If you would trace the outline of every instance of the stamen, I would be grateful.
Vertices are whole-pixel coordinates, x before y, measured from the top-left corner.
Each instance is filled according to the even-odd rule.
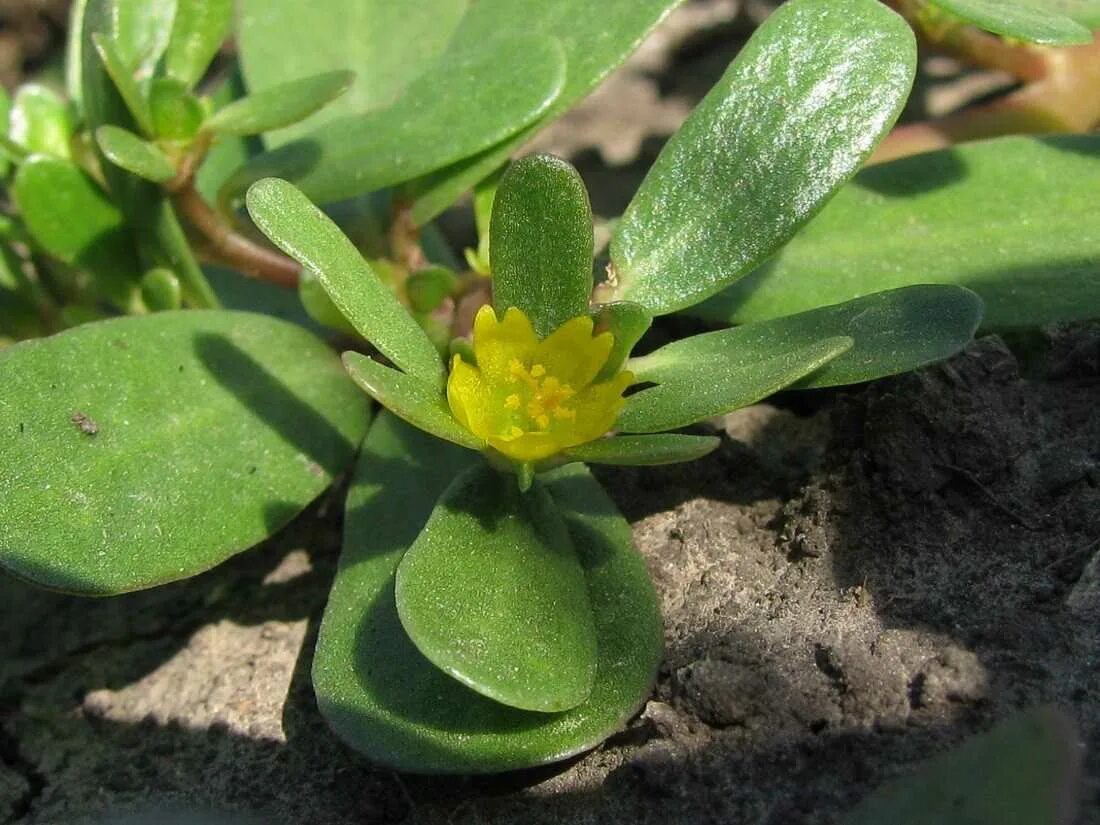
[[[516,410],[520,408],[521,400],[518,394],[510,394],[505,400],[504,405],[507,409]]]

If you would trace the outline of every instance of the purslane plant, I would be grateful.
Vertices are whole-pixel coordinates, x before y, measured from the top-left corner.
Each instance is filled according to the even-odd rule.
[[[386,262],[363,254],[314,203],[395,183],[352,145],[340,146],[338,120],[248,163],[225,198],[271,170],[303,186],[265,178],[247,190],[254,223],[323,291],[331,311],[375,351],[346,353],[344,368],[322,341],[299,327],[251,313],[194,310],[104,321],[10,348],[0,358],[0,500],[0,563],[16,575],[53,588],[104,596],[197,574],[277,530],[346,468],[365,434],[348,497],[344,551],[318,642],[313,675],[319,706],[339,735],[380,762],[417,771],[492,771],[551,761],[590,747],[618,728],[647,695],[660,655],[660,618],[653,591],[627,525],[582,463],[650,464],[691,459],[715,448],[714,437],[668,432],[750,404],[785,387],[826,387],[874,379],[945,358],[969,341],[981,315],[981,300],[953,280],[1003,294],[1000,307],[1037,320],[1090,303],[1084,260],[1100,246],[1088,227],[1060,240],[1049,226],[1090,201],[1082,191],[1100,175],[1087,151],[1096,141],[997,141],[968,149],[972,175],[919,197],[910,190],[948,162],[943,154],[865,172],[809,225],[810,242],[827,233],[775,300],[758,279],[778,250],[780,267],[803,236],[792,237],[858,169],[898,115],[913,79],[913,35],[901,19],[874,0],[792,0],[771,16],[664,150],[616,227],[607,280],[594,285],[592,219],[585,187],[568,163],[542,155],[521,159],[480,196],[488,243],[472,258],[491,276],[492,295],[467,337],[451,340],[446,359],[415,313],[410,279],[390,279]],[[570,67],[563,87],[576,96],[599,72],[570,11],[613,24],[619,54],[669,3],[539,4],[526,31],[553,31]],[[740,326],[686,338],[641,356],[632,352],[654,317],[726,299],[748,281],[767,308]],[[497,169],[531,127],[401,188],[413,197],[413,224]],[[1010,204],[1020,232],[1008,239],[985,227],[974,249],[961,245],[953,222],[981,220],[972,203],[998,194],[1000,162],[1031,168],[1029,196]],[[455,31],[508,51],[520,14],[512,5],[481,0]],[[1012,251],[1045,287],[1041,303],[1013,302]],[[399,143],[398,120],[415,117],[398,98],[372,116]],[[860,229],[864,220],[909,227],[900,240]],[[828,279],[813,277],[830,252],[845,261]],[[368,402],[346,375],[386,407],[370,427]],[[898,178],[916,181],[897,204]],[[879,243],[895,257],[873,255]]]

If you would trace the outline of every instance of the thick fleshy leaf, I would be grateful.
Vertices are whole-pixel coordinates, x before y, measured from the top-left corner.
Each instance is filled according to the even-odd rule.
[[[202,77],[228,33],[232,22],[233,0],[176,0],[176,11],[164,58],[166,73],[190,88],[194,86]]]
[[[121,310],[135,310],[141,268],[134,251],[133,238],[122,215],[96,183],[74,164],[58,158],[35,154],[20,166],[12,184],[12,193],[25,227],[36,242],[50,255],[65,263],[87,270],[95,277],[97,288]]]
[[[803,344],[796,344],[787,348],[775,347],[776,341],[769,338],[768,346],[755,350],[740,349],[720,359],[687,361],[668,371],[667,378],[654,386],[629,396],[616,424],[617,428],[628,433],[652,433],[684,427],[711,417],[725,414],[758,401],[804,378],[850,349],[854,342],[850,337],[838,336]],[[639,380],[651,380],[657,371],[647,375],[644,370],[639,374],[648,376]]]
[[[36,84],[26,84],[19,88],[3,123],[7,128],[7,136],[28,153],[40,153],[66,159],[70,158],[71,153],[69,144],[73,129],[72,119],[66,104],[57,94],[47,87]]]
[[[187,140],[194,137],[203,123],[205,112],[198,100],[181,81],[168,77],[157,77],[150,83],[148,93],[148,104],[154,131],[157,137],[173,140]]]
[[[1050,707],[1040,707],[1023,713],[964,743],[961,747],[936,758],[912,774],[897,778],[878,789],[841,820],[843,825],[1040,825],[1068,825],[1075,820],[1083,750],[1073,721],[1062,712]]]
[[[778,8],[754,34],[724,75],[664,148],[617,225],[610,249],[616,277],[611,294],[642,304],[655,316],[691,306],[741,277],[770,256],[799,229],[858,168],[899,115],[912,82],[916,58],[914,35],[903,19],[876,0],[792,0]]]
[[[151,76],[156,65],[164,53],[172,31],[178,0],[110,0],[114,27],[113,34],[119,53],[125,64],[140,80]]]
[[[153,136],[155,131],[146,97],[119,51],[116,43],[110,36],[100,31],[92,31],[88,38],[93,49],[130,116],[145,135]],[[86,98],[89,82],[96,85],[96,97],[91,101],[92,111],[98,114],[107,90],[98,78],[94,79],[94,66],[89,67],[90,58],[85,56],[84,86]],[[89,8],[86,19],[97,18],[98,10],[109,4],[103,0],[87,0]],[[116,116],[113,120],[121,124],[121,120]],[[85,47],[84,52],[88,54],[89,50]]]
[[[591,313],[595,323],[596,332],[608,331],[613,335],[614,345],[606,363],[597,376],[597,381],[606,380],[621,370],[631,351],[652,324],[652,318],[640,304],[624,301],[595,306]]]
[[[128,130],[113,126],[103,126],[96,130],[96,139],[102,153],[112,163],[138,176],[156,183],[164,183],[175,177],[176,171],[170,160],[159,147],[152,143],[144,140]]]
[[[348,94],[306,122],[265,137],[269,146],[277,146],[335,119],[384,107],[393,102],[410,82],[425,71],[441,55],[471,0],[419,0],[415,3],[396,3],[391,0],[320,0],[305,6],[298,0],[239,0],[237,25],[238,45],[249,89],[253,94],[307,76],[329,71],[351,69],[359,74]]]
[[[866,169],[770,263],[692,312],[707,318],[740,323],[788,315],[825,305],[841,303],[869,293],[918,283],[946,283],[966,286],[980,295],[985,304],[984,328],[1021,327],[1100,316],[1100,223],[1094,220],[1096,191],[1100,190],[1100,138],[1093,136],[1063,136],[1046,138],[1009,137],[912,157]]]
[[[146,307],[152,311],[163,311],[180,309],[182,301],[182,292],[178,278],[170,270],[163,268],[154,268],[143,275],[141,282],[141,296]]]
[[[594,239],[591,208],[586,190],[578,172],[569,163],[549,155],[530,155],[513,163],[501,179],[492,208],[490,252],[493,303],[499,317],[510,307],[519,307],[531,321],[537,334],[544,337],[570,319],[586,314],[593,283],[593,253]]]
[[[399,417],[419,428],[458,445],[476,450],[483,448],[484,444],[454,418],[440,386],[387,367],[360,353],[348,352],[343,355],[344,365],[353,381],[377,401]]]
[[[338,71],[313,76],[290,82],[248,95],[225,106],[206,121],[204,127],[216,133],[232,135],[246,135],[263,133],[301,121],[340,96],[349,88],[355,76],[353,72]]]
[[[662,433],[664,434],[618,436],[602,439],[565,450],[564,454],[567,459],[592,463],[632,466],[651,466],[691,461],[706,455],[719,446],[721,439],[711,436],[698,436]]]
[[[420,224],[426,223],[450,206],[462,195],[507,162],[508,158],[544,125],[573,106],[630,55],[651,30],[682,0],[607,0],[597,3],[586,0],[557,0],[553,2],[517,3],[513,0],[476,0],[453,38],[456,45],[477,48],[519,31],[555,38],[564,47],[567,70],[565,83],[552,105],[531,125],[499,144],[479,154],[442,169],[417,183],[413,217]],[[503,76],[511,75],[514,68],[497,67]]]
[[[1060,46],[1090,43],[1093,39],[1090,30],[1067,13],[1069,9],[1062,9],[1047,0],[932,0],[931,4],[964,21],[996,34],[1027,42]]]
[[[518,35],[480,47],[448,54],[408,86],[403,95],[389,107],[333,121],[295,141],[253,159],[227,183],[227,190],[239,192],[256,179],[274,175],[292,180],[318,202],[330,202],[377,190],[423,175],[496,144],[540,116],[560,92],[566,73],[561,47],[555,40],[536,36]],[[513,67],[506,73],[502,66]]]
[[[840,304],[767,321],[757,322],[679,340],[628,364],[639,382],[675,380],[679,372],[698,364],[715,371],[746,352],[765,357],[768,352],[786,350],[836,336],[850,336],[854,341],[852,348],[796,384],[798,388],[823,387],[862,382],[906,371],[947,358],[962,349],[971,339],[982,318],[982,303],[976,294],[964,288],[947,285],[919,285],[876,293]]]
[[[383,412],[367,437],[348,498],[344,550],[320,632],[313,667],[313,683],[320,710],[339,736],[377,763],[419,773],[473,773],[502,771],[557,761],[591,748],[618,729],[641,705],[652,686],[661,653],[661,621],[653,589],[644,564],[631,545],[631,531],[598,484],[581,465],[574,464],[543,477],[568,526],[585,571],[596,624],[598,658],[595,684],[587,702],[556,715],[518,710],[483,697],[442,672],[420,654],[400,625],[394,598],[394,574],[403,554],[417,537],[441,493],[458,473],[480,460],[473,452],[450,446]]]
[[[268,179],[255,184],[249,191],[247,201],[249,213],[259,228],[285,253],[313,272],[339,310],[361,335],[401,369],[431,384],[443,386],[444,370],[438,351],[391,291],[380,280],[370,265],[342,231],[297,188],[284,180]]]
[[[9,348],[0,355],[0,383],[5,389],[0,411],[0,565],[17,576],[53,588],[87,594],[106,594],[135,590],[194,575],[271,535],[318,495],[351,460],[368,419],[365,399],[345,376],[335,355],[318,339],[293,324],[247,313],[186,311],[108,320]]]
[[[546,489],[537,480],[527,492],[520,492],[513,477],[481,463],[459,476],[441,496],[425,526],[397,567],[395,597],[401,624],[420,652],[438,667],[477,692],[511,707],[546,712],[563,711],[581,704],[590,694],[595,678],[597,656],[595,628],[584,573],[566,527]]]

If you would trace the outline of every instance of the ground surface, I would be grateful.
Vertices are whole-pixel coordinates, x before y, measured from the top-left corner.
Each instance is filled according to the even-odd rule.
[[[310,650],[339,551],[338,495],[325,498],[275,540],[195,580],[132,596],[93,602],[48,594],[0,578],[0,824],[61,825],[112,812],[130,822],[167,822],[150,805],[208,806],[276,825],[370,825],[374,823],[731,823],[755,825],[830,823],[878,784],[1023,707],[1053,701],[1070,710],[1091,748],[1086,775],[1100,777],[1100,407],[1100,326],[1084,326],[1006,344],[988,336],[946,364],[849,392],[789,395],[724,419],[722,449],[698,464],[662,470],[601,472],[601,477],[631,522],[660,593],[666,622],[667,657],[652,699],[638,719],[594,753],[554,769],[476,780],[417,778],[377,770],[332,738],[314,707],[308,680]],[[660,143],[724,66],[761,9],[719,1],[689,5],[603,95],[542,138],[543,146],[577,158],[603,216],[619,210]],[[1088,784],[1079,825],[1100,825],[1100,783]]]

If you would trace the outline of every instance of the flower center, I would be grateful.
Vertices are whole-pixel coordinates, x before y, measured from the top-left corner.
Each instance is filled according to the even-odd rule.
[[[513,417],[514,422],[507,434],[508,438],[518,438],[527,431],[537,430],[545,432],[549,430],[554,420],[571,420],[576,418],[576,410],[565,403],[576,394],[573,388],[547,372],[543,364],[535,363],[529,369],[518,359],[512,359],[509,364],[508,384],[516,385],[516,390],[504,398],[504,407],[517,415]]]

